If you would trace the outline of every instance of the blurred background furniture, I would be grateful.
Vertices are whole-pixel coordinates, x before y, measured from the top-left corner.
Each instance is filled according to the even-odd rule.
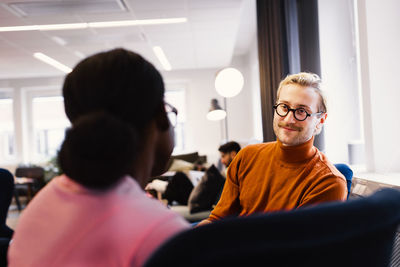
[[[0,266],[7,266],[7,254],[9,243],[12,237],[14,231],[9,227],[7,226],[6,221],[8,212],[12,199],[14,191],[14,178],[12,174],[8,170],[0,168]]]
[[[8,238],[0,237],[0,266],[7,266],[7,255],[10,239],[11,238]]]
[[[332,202],[290,211],[227,219],[182,232],[165,243],[151,256],[145,266],[149,267],[164,266],[246,266],[263,264],[273,266],[339,266],[343,267],[358,266],[369,267],[388,266],[390,261],[394,238],[400,221],[400,191],[389,188],[379,191],[368,197],[350,200],[345,202]]]
[[[168,170],[171,170],[171,166],[172,168],[179,168],[181,165],[179,163],[189,163],[192,165],[191,168],[192,169],[196,167],[196,165],[201,164],[207,164],[207,156],[205,155],[201,155],[200,156],[198,152],[191,152],[193,153],[179,154],[175,155],[171,155],[168,165]],[[175,164],[177,166],[174,166],[174,163],[178,163],[179,164]],[[173,169],[172,171],[176,171],[177,170]],[[185,166],[189,166],[188,164]],[[183,170],[179,170],[177,171],[181,171]]]
[[[202,172],[202,176],[198,182],[191,191],[187,200],[187,204],[174,205],[170,206],[171,210],[175,211],[185,218],[189,223],[198,222],[201,220],[208,218],[212,210],[216,204],[219,200],[225,181],[225,179],[214,165],[212,165],[204,172]]]
[[[333,165],[345,176],[345,177],[347,185],[348,191],[347,199],[348,198],[349,198],[351,190],[352,183],[353,173],[352,169],[346,164],[342,163],[337,163]]]
[[[26,204],[28,204],[35,194],[45,185],[44,176],[44,168],[37,166],[18,166],[15,171],[15,187],[14,194],[17,205],[19,210],[21,211],[22,207],[20,199],[20,195],[24,195],[28,198]]]
[[[14,191],[14,178],[12,174],[8,170],[0,168],[0,237],[5,238],[12,238],[13,230],[6,225],[6,221],[8,212],[12,199]]]
[[[168,164],[168,171],[161,176],[153,177],[153,180],[159,180],[168,182],[179,172],[187,177],[193,185],[193,190],[198,184],[202,184],[196,189],[197,193],[205,184],[210,185],[214,179],[210,179],[210,175],[206,175],[210,165],[207,161],[207,156],[201,155],[197,152],[193,152],[191,153],[172,155]],[[182,215],[188,222],[197,222],[202,219],[207,218],[211,210],[211,203],[209,208],[200,211],[192,212],[186,200],[184,203],[179,203],[173,200],[173,203],[169,203],[170,209]],[[168,194],[168,185],[167,188],[163,190],[162,194],[153,190],[148,190],[149,193],[163,201],[163,202],[167,200],[161,199],[161,195],[165,195],[166,190]],[[196,194],[201,196],[208,195],[213,205],[215,201],[214,191],[210,196],[207,191],[210,188],[207,186],[206,190],[200,190],[203,194]],[[213,167],[214,175],[215,177],[215,170]],[[215,194],[220,194],[220,190]],[[190,200],[190,194],[188,198]]]

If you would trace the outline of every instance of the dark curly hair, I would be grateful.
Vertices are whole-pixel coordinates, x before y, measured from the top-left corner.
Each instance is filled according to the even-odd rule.
[[[230,141],[220,146],[218,150],[223,153],[228,153],[233,151],[238,152],[240,151],[241,147],[238,143],[234,141]]]
[[[58,156],[60,167],[70,178],[85,186],[95,189],[106,189],[113,185],[125,174],[129,174],[137,149],[140,144],[141,131],[163,107],[164,83],[160,74],[153,65],[136,53],[122,49],[116,49],[96,54],[83,60],[66,76],[63,87],[65,111],[72,124],[72,128],[67,131],[65,139]]]

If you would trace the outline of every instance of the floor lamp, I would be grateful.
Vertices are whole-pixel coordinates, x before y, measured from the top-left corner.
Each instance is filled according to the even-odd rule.
[[[211,102],[211,106],[208,113],[207,114],[207,119],[213,121],[220,121],[224,120],[225,126],[225,136],[226,142],[228,139],[227,121],[226,104],[226,98],[224,98],[224,103],[225,105],[224,109],[220,106],[218,100],[216,99],[212,99]],[[222,131],[222,126],[221,128],[221,133]],[[221,136],[223,135],[222,133]]]
[[[228,67],[230,68],[225,68],[217,72],[215,80],[215,86],[217,93],[223,97],[224,101],[224,109],[221,108],[219,104],[217,99],[211,99],[211,107],[207,115],[207,119],[215,121],[225,119],[225,142],[229,141],[228,132],[227,109],[227,99],[235,96],[239,94],[242,89],[244,84],[244,80],[243,76],[240,71],[234,68]]]

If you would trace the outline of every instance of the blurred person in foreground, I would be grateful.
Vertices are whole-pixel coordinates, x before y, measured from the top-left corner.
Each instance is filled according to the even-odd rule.
[[[136,53],[122,49],[115,49],[110,51],[96,54],[83,60],[66,76],[63,87],[63,92],[66,114],[73,126],[67,132],[58,157],[59,163],[64,174],[51,180],[49,184],[36,195],[22,214],[8,253],[10,266],[142,266],[151,253],[162,243],[176,233],[188,227],[187,222],[177,214],[169,210],[157,201],[148,197],[143,190],[151,176],[159,175],[164,172],[173,148],[173,126],[169,118],[170,113],[177,113],[176,109],[164,101],[164,84],[161,75],[151,64]]]

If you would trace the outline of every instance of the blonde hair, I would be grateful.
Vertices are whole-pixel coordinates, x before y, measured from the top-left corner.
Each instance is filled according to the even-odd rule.
[[[297,74],[293,74],[286,76],[286,78],[281,81],[277,92],[277,98],[279,99],[280,92],[283,86],[290,84],[297,84],[301,86],[313,88],[315,92],[317,92],[320,97],[320,102],[318,106],[318,111],[316,112],[322,112],[326,113],[327,111],[326,99],[321,89],[321,86],[322,82],[320,78],[317,74],[304,72],[301,72]]]

